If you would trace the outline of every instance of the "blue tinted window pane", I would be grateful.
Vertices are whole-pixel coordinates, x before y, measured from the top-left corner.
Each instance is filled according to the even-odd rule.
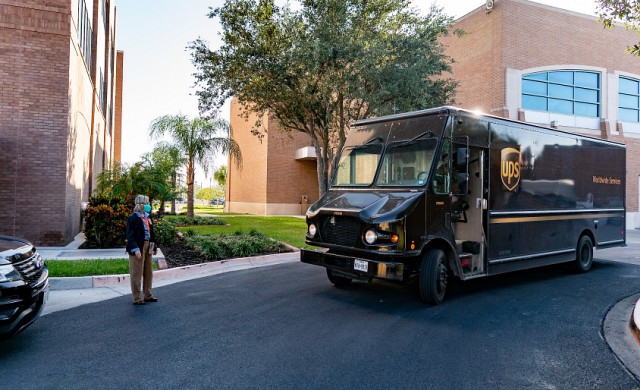
[[[619,81],[619,93],[634,94],[638,94],[638,81],[633,80],[625,78],[620,78]]]
[[[566,84],[573,84],[573,72],[567,71],[558,71],[554,72],[550,72],[548,73],[548,77],[549,81],[561,83]]]
[[[619,119],[620,121],[631,122],[638,122],[638,110],[634,110],[621,108],[619,110]]]
[[[575,102],[575,115],[581,116],[594,117],[598,117],[598,105],[596,104],[592,104]]]
[[[542,97],[533,96],[527,95],[523,95],[522,100],[523,108],[528,109],[539,111],[547,111],[547,99]]]
[[[575,100],[582,101],[597,103],[599,101],[598,96],[598,91],[596,90],[592,90],[581,88],[575,88],[574,95],[575,93]]]
[[[575,85],[580,86],[597,89],[599,88],[599,76],[597,73],[587,72],[575,72]]]
[[[545,96],[547,95],[547,83],[543,82],[531,81],[527,80],[523,80],[522,85],[522,91],[523,93],[540,95]]]
[[[634,96],[622,94],[619,94],[619,107],[634,108],[639,108],[639,99],[637,95]]]
[[[545,72],[541,72],[543,73],[536,73],[524,75],[523,78],[529,79],[542,80],[546,81],[547,79],[547,73]]]
[[[549,105],[549,111],[558,113],[567,114],[573,114],[573,102],[564,100],[554,99],[550,98],[548,103]]]
[[[552,97],[556,97],[566,99],[573,99],[573,87],[566,86],[553,84],[549,84],[549,96]]]

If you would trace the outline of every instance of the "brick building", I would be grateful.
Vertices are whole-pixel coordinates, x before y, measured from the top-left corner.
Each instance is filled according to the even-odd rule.
[[[457,106],[490,114],[558,128],[563,130],[621,142],[627,144],[627,182],[626,186],[627,224],[629,228],[640,227],[639,201],[640,151],[640,61],[626,53],[626,46],[637,41],[637,35],[620,27],[609,30],[603,29],[597,18],[524,0],[499,0],[489,11],[484,4],[456,21],[453,28],[464,30],[466,34],[461,37],[451,35],[442,39],[447,54],[455,60],[452,69],[452,77],[458,81]],[[257,193],[271,193],[272,197],[253,201],[258,202],[280,201],[286,193],[287,199],[297,199],[304,195],[295,185],[282,186],[282,183],[306,182],[309,176],[285,167],[300,164],[295,155],[295,151],[311,144],[303,139],[287,144],[287,148],[272,148],[270,143],[259,144],[239,135],[244,129],[239,125],[242,121],[232,110],[231,119],[235,137],[240,143],[244,156],[260,152],[264,157],[257,163],[266,164],[258,169],[270,174],[272,165],[277,167],[278,183],[265,180],[257,184],[240,179],[231,165],[228,201],[230,211],[250,211],[237,208],[248,188]],[[310,193],[309,203],[317,198],[317,189]],[[307,170],[315,172],[315,164],[306,163]],[[247,160],[244,170],[253,169]],[[279,210],[272,205],[265,210]]]
[[[81,229],[81,206],[89,198],[99,172],[120,155],[119,132],[121,113],[116,95],[121,93],[121,82],[116,83],[122,70],[122,53],[115,50],[116,24],[115,0],[52,0],[45,2],[34,0],[0,0],[0,186],[0,233],[24,237],[40,245],[62,245],[70,242]]]

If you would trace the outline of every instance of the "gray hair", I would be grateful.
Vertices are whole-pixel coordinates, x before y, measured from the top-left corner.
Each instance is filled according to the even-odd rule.
[[[145,204],[149,203],[149,197],[144,195],[137,195],[135,199],[135,201],[134,212],[143,213]]]

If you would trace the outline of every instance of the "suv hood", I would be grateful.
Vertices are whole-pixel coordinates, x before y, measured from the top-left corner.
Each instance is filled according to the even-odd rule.
[[[29,253],[35,249],[31,243],[23,239],[15,237],[0,235],[0,264],[6,264],[11,263],[6,258],[13,255],[18,254],[22,254]]]
[[[391,222],[403,218],[412,211],[418,203],[420,198],[424,195],[424,191],[409,192],[405,191],[401,192],[394,192],[375,190],[360,191],[350,190],[329,190],[315,203],[310,207],[307,213],[307,217],[312,217],[320,213],[341,211],[345,213],[358,215],[360,219],[366,222]]]

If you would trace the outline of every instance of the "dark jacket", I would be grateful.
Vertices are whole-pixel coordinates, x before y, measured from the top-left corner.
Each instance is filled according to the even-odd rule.
[[[128,217],[126,229],[126,235],[127,241],[126,250],[128,254],[135,255],[134,249],[138,248],[140,251],[144,247],[145,235],[144,223],[140,217],[134,212]],[[154,230],[152,221],[150,221],[150,237],[149,241],[153,243],[157,246],[155,239]]]

